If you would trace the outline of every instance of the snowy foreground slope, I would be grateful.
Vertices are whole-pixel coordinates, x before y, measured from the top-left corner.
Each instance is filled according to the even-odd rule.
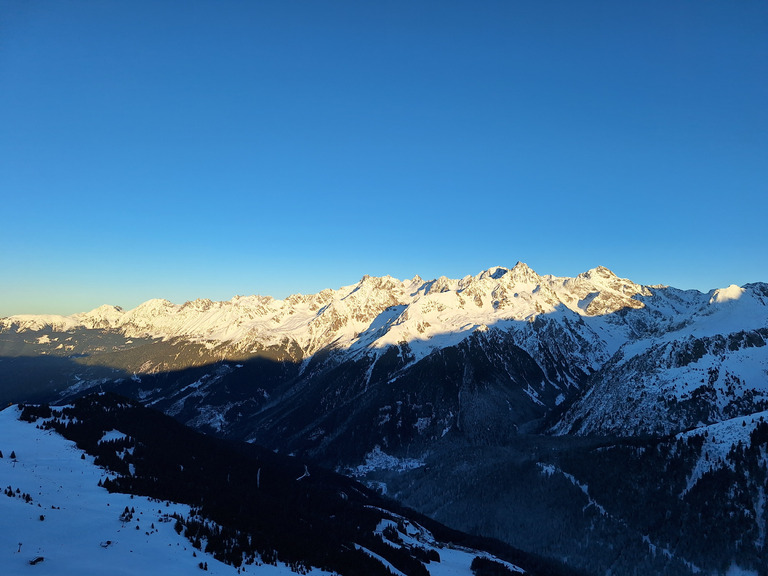
[[[0,517],[1,561],[6,574],[28,573],[30,561],[42,556],[45,560],[35,566],[35,573],[64,575],[89,573],[132,574],[156,571],[171,574],[187,574],[196,569],[200,560],[210,560],[211,573],[230,574],[236,571],[206,557],[194,558],[188,541],[175,533],[167,516],[173,512],[188,513],[188,507],[152,502],[145,498],[110,493],[96,484],[106,477],[105,471],[93,465],[91,456],[81,461],[82,451],[52,431],[43,431],[18,420],[20,410],[11,406],[0,413],[0,445],[6,458],[0,459],[0,484],[13,490],[15,497],[3,497]],[[136,515],[145,526],[139,530],[119,518],[126,506],[135,508]],[[26,503],[23,494],[30,494],[31,500]],[[15,461],[10,458],[11,451],[18,457]]]
[[[141,574],[189,575],[200,572],[199,563],[207,562],[209,574],[237,574],[237,569],[217,561],[209,554],[194,549],[188,540],[174,531],[173,512],[185,516],[189,514],[189,506],[141,497],[109,492],[97,484],[107,476],[104,469],[95,466],[91,455],[81,459],[84,452],[51,430],[41,430],[19,419],[20,411],[16,406],[0,411],[0,449],[5,457],[0,460],[0,484],[5,491],[10,485],[15,496],[0,495],[0,564],[4,575],[36,574],[57,576],[109,574],[115,576],[133,576]],[[271,575],[293,574],[286,566],[263,565],[258,567],[258,574]],[[121,518],[126,507],[135,509],[131,522]],[[44,560],[33,567],[29,563],[40,557]],[[30,494],[31,500],[26,503],[23,494]],[[14,460],[9,456],[13,452],[18,457]]]
[[[97,448],[100,459],[127,462],[126,475],[96,465],[92,457],[47,427],[59,423],[73,429],[90,419],[88,414],[128,413],[133,408],[107,397],[80,401],[81,412],[55,410],[48,419],[25,416],[34,423],[18,420],[23,411],[13,406],[0,412],[0,449],[5,457],[0,460],[0,481],[7,493],[0,499],[0,560],[4,574],[22,574],[33,568],[39,574],[105,574],[128,575],[152,573],[189,574],[205,568],[211,574],[255,573],[260,574],[328,574],[294,558],[290,566],[280,563],[281,549],[271,559],[239,557],[237,567],[217,560],[207,551],[217,532],[200,532],[190,538],[186,528],[220,526],[226,535],[226,525],[212,523],[186,505],[149,497],[108,492],[100,483],[128,487],[132,492],[145,481],[151,455],[142,451],[142,441],[116,429],[101,432]],[[454,576],[471,574],[470,565],[478,556],[497,562],[511,574],[524,571],[485,552],[439,542],[429,530],[399,514],[371,505],[366,515],[378,515],[373,535],[352,545],[374,564],[349,567],[355,572],[373,573],[372,568],[384,569],[384,573]],[[269,490],[270,478],[279,472],[267,460],[259,471],[254,485],[232,487],[235,494],[248,490]],[[431,561],[408,560],[404,573],[384,557],[397,548],[430,556]],[[149,478],[154,485],[163,484],[162,468],[152,468]],[[305,466],[305,474],[292,481],[303,488],[311,477]],[[279,541],[280,535],[270,536],[261,529],[258,533],[268,541]],[[189,462],[201,461],[204,453],[196,452]],[[325,502],[314,495],[314,506],[325,507]],[[378,542],[379,553],[371,551],[369,542]],[[285,513],[290,519],[292,512],[286,500]],[[145,413],[137,407],[129,418]],[[391,561],[397,564],[403,561],[402,553]],[[276,532],[280,530],[278,519],[274,518]],[[324,530],[334,529],[332,520]],[[89,425],[81,433],[85,439]]]

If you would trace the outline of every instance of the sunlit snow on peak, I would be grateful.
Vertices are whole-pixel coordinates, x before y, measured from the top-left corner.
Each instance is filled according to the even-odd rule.
[[[718,303],[722,303],[733,300],[738,300],[746,290],[736,285],[732,284],[726,288],[716,289],[709,301],[710,304]]]

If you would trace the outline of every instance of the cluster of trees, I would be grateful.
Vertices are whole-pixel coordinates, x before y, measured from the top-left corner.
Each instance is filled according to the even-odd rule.
[[[5,488],[3,492],[6,496],[11,497],[17,497],[23,500],[27,503],[32,503],[32,498],[29,493],[22,493],[18,488],[14,490],[10,485]]]

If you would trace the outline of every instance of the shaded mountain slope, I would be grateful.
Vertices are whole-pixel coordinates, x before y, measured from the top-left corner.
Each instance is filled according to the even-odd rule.
[[[106,468],[107,474],[102,483],[106,489],[191,505],[188,516],[174,515],[175,529],[190,539],[192,546],[213,555],[217,560],[236,566],[280,562],[301,572],[312,566],[342,574],[389,574],[393,568],[404,574],[442,574],[440,551],[449,559],[460,553],[492,557],[487,548],[504,559],[530,566],[532,574],[569,573],[565,570],[497,542],[486,541],[455,532],[383,498],[347,478],[249,444],[237,444],[197,434],[167,417],[118,396],[106,394],[83,397],[69,407],[26,406],[20,418],[63,434],[95,458],[95,463]]]

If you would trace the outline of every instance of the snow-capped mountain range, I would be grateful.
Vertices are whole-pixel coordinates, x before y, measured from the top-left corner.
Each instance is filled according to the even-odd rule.
[[[190,338],[211,342],[228,342],[245,347],[256,342],[265,345],[280,344],[287,338],[297,343],[306,357],[328,346],[356,349],[379,349],[407,341],[420,358],[432,350],[456,343],[478,329],[483,330],[489,326],[509,327],[509,322],[532,321],[538,316],[562,313],[588,318],[604,316],[626,308],[640,309],[646,306],[638,297],[653,296],[649,288],[618,277],[606,268],[598,267],[573,278],[540,276],[522,262],[512,268],[496,267],[458,280],[444,277],[426,281],[418,277],[403,281],[390,277],[364,277],[356,284],[311,295],[296,294],[280,301],[268,296],[236,296],[231,301],[217,302],[201,299],[178,305],[165,300],[150,300],[131,310],[105,305],[88,312],[67,316],[45,315],[17,315],[0,320],[0,329],[39,330],[46,328],[63,331],[79,328],[118,330],[130,337]],[[688,308],[700,306],[704,300],[690,296],[682,299]],[[719,292],[704,298],[715,298]]]
[[[662,286],[642,286],[599,266],[573,278],[538,274],[520,261],[513,268],[495,267],[461,279],[438,278],[429,282],[418,277],[403,281],[388,276],[363,278],[356,284],[311,295],[293,295],[283,300],[260,296],[237,297],[223,303],[200,299],[180,305],[153,299],[127,311],[110,305],[72,316],[13,316],[0,320],[0,332],[45,332],[38,341],[63,354],[75,347],[56,334],[81,328],[118,332],[129,338],[181,339],[221,350],[221,359],[236,352],[247,355],[268,349],[281,349],[286,358],[305,363],[320,351],[332,351],[347,358],[381,358],[391,347],[401,347],[406,361],[397,368],[400,374],[431,354],[452,347],[491,330],[527,352],[543,370],[545,383],[533,383],[528,393],[534,402],[545,402],[549,394],[557,405],[586,393],[556,427],[558,431],[670,432],[739,415],[745,402],[757,409],[768,407],[768,354],[764,345],[768,332],[768,285],[762,283],[722,288],[705,293]],[[691,399],[704,394],[706,385],[711,406],[703,414],[701,406],[689,406]]]
[[[115,391],[161,411],[197,430],[266,446],[352,475],[444,522],[495,537],[545,557],[567,558],[587,574],[622,573],[671,574],[726,573],[731,565],[751,567],[745,574],[768,574],[765,553],[766,517],[765,495],[768,392],[768,284],[734,285],[706,292],[637,284],[600,266],[573,278],[541,275],[520,262],[512,268],[494,267],[463,279],[366,277],[351,286],[278,300],[261,296],[236,297],[226,302],[197,300],[180,305],[155,299],[127,311],[108,305],[74,316],[13,316],[0,320],[0,402],[69,401],[91,391]],[[566,525],[553,519],[551,510],[568,518]],[[500,501],[511,513],[499,514]]]

